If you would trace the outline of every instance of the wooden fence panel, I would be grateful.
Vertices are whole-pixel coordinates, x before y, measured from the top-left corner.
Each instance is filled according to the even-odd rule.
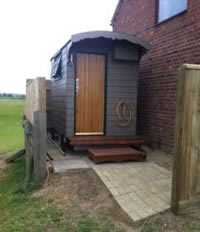
[[[177,85],[177,101],[176,116],[175,139],[175,161],[173,173],[172,200],[171,205],[173,213],[174,212],[177,214],[183,214],[192,212],[200,209],[200,66],[194,65],[184,65],[180,71],[178,76]]]

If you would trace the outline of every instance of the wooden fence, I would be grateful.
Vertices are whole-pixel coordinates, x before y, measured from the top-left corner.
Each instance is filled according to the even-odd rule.
[[[177,97],[176,116],[175,139],[175,161],[173,175],[172,198],[171,206],[174,213],[179,214],[183,214],[193,212],[200,209],[200,65],[184,65],[180,71],[178,76],[177,85]]]
[[[50,87],[50,83],[44,77],[40,77],[35,79],[28,79],[26,83],[26,94],[25,115],[26,117],[24,123],[25,139],[26,161],[26,184],[30,181],[33,171],[35,180],[37,186],[41,186],[46,178],[46,165],[47,143],[47,112],[46,114],[47,108],[47,91]]]

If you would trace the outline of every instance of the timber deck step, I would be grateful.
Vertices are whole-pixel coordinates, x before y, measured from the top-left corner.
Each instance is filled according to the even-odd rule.
[[[74,146],[83,146],[100,145],[142,145],[146,142],[145,141],[142,137],[136,136],[70,136],[72,137],[68,137],[69,143],[69,145]]]
[[[142,152],[129,147],[124,147],[126,148],[118,148],[94,149],[90,149],[88,150],[89,154],[89,156],[96,164],[104,162],[113,162],[132,161],[144,161],[146,157],[144,156]]]

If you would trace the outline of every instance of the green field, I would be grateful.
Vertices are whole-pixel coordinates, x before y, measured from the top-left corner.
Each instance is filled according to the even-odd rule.
[[[4,158],[10,155],[23,148],[24,147],[22,122],[22,117],[24,113],[24,103],[25,101],[21,99],[0,99],[0,158]]]

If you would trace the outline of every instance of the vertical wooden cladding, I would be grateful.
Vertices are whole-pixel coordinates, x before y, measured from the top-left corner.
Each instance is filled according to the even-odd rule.
[[[199,141],[200,137],[200,66],[188,65],[184,65],[178,76],[177,91],[177,102],[176,119],[175,142],[175,160],[173,176],[172,201],[172,209],[175,213],[180,214],[189,212],[200,209],[200,145]]]
[[[105,56],[103,55],[77,53],[76,58],[76,129],[75,133],[80,135],[83,134],[104,134],[104,99],[105,65]]]
[[[61,135],[64,135],[66,131],[66,123],[67,115],[66,117],[67,93],[67,49],[65,46],[62,50],[61,55],[62,53],[61,60],[61,75],[57,80],[51,79],[51,127]]]

